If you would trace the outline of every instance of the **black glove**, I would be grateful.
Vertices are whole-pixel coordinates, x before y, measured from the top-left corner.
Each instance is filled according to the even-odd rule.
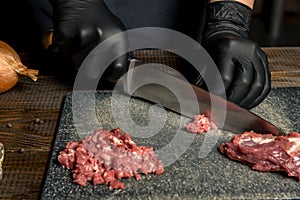
[[[63,58],[69,62],[72,68],[73,76],[77,73],[81,64],[90,51],[97,45],[106,39],[125,30],[125,28],[121,21],[113,14],[102,0],[52,0],[53,10],[54,29],[53,36],[53,43],[58,46],[58,49]],[[108,68],[102,78],[112,81],[117,79],[127,71],[127,54],[121,56],[117,58]],[[109,55],[119,55],[120,52],[127,52],[127,37],[123,37],[108,48]],[[107,66],[94,66],[94,68],[87,69],[84,71],[86,79],[98,79],[103,72],[103,68]]]
[[[258,45],[249,39],[249,30],[252,13],[252,9],[240,3],[231,1],[220,1],[208,4],[207,17],[207,21],[205,33],[203,40],[203,46],[210,55],[216,64],[219,70],[224,83],[228,100],[236,103],[248,109],[252,108],[259,104],[269,93],[271,86],[270,80],[271,78],[266,54],[263,51]]]

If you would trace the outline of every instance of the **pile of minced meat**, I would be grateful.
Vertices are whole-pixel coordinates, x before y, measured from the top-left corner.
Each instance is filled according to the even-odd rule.
[[[139,146],[134,142],[129,134],[123,132],[119,127],[110,131],[100,129],[96,129],[93,133],[82,140],[77,142],[68,142],[65,149],[61,151],[58,157],[58,161],[66,168],[72,170],[74,182],[82,186],[85,186],[89,180],[95,185],[102,184],[108,184],[111,188],[116,189],[118,188],[123,189],[125,184],[120,181],[121,178],[128,178],[135,177],[137,180],[141,178],[140,174],[144,174],[153,173],[158,175],[164,173],[164,167],[162,162],[158,158],[151,147],[145,146]]]

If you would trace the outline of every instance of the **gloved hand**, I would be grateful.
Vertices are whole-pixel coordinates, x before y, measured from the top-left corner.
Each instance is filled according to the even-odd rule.
[[[249,39],[249,30],[252,13],[252,9],[240,3],[232,1],[217,1],[219,2],[209,3],[207,12],[207,21],[205,34],[203,40],[203,46],[210,55],[216,64],[219,70],[225,86],[227,99],[238,104],[243,107],[249,109],[254,107],[264,100],[270,91],[271,77],[266,54],[263,51],[257,44]]]
[[[125,31],[125,28],[121,21],[112,13],[102,0],[52,0],[53,10],[54,29],[53,36],[53,44],[57,45],[59,52],[65,60],[66,60],[71,64],[73,76],[75,76],[81,64],[90,51],[97,45],[106,39],[115,34]],[[119,57],[112,63],[110,65],[103,76],[105,80],[113,81],[117,79],[127,71],[127,54],[124,55]],[[109,46],[105,51],[109,51],[109,56],[119,55],[120,52],[127,52],[127,37],[122,37]],[[87,69],[84,71],[86,79],[97,79],[103,73],[105,66],[94,66]]]

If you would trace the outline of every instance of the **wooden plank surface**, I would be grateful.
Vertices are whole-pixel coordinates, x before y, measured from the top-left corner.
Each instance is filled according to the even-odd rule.
[[[21,78],[18,84],[13,89],[6,93],[0,95],[0,142],[4,144],[5,150],[5,156],[3,164],[3,178],[0,182],[0,199],[39,199],[48,163],[49,156],[59,120],[61,108],[66,93],[72,90],[72,86],[57,80],[54,76],[42,75],[37,82],[33,82],[26,78]],[[268,55],[270,66],[272,73],[272,87],[300,87],[300,47],[278,48],[266,48],[264,49]],[[135,54],[146,59],[168,63],[175,61],[173,55],[150,51],[140,51]]]
[[[299,87],[300,85],[300,48],[298,47],[275,47],[271,48],[264,48],[264,49],[268,56],[268,59],[271,71],[272,79],[272,87]]]

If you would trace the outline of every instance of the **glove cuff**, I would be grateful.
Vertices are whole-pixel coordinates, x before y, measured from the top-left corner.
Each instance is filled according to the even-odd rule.
[[[209,3],[207,8],[206,27],[204,36],[204,40],[212,37],[217,34],[222,33],[231,33],[243,38],[249,38],[250,31],[250,27],[252,15],[252,9],[244,4],[234,1],[216,1],[218,2]]]

